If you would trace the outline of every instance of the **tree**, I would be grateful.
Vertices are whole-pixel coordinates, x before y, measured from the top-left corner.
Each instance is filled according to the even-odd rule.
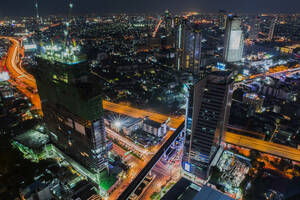
[[[222,174],[222,173],[217,166],[213,166],[213,168],[212,166],[210,172],[211,178],[210,176],[210,181],[214,183],[217,183],[219,179]]]
[[[290,168],[292,168],[291,163],[288,161],[284,159],[282,159],[279,161],[278,168],[280,171],[285,171]]]
[[[253,159],[256,160],[259,158],[260,158],[260,153],[256,150],[251,149],[250,151],[250,155],[249,156],[252,161]]]

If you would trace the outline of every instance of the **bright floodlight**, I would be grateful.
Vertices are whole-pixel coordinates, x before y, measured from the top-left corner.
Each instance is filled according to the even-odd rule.
[[[120,128],[121,126],[121,122],[118,120],[114,122],[114,126],[117,128]]]

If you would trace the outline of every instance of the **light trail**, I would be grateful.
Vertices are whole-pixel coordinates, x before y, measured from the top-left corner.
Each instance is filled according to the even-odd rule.
[[[161,18],[160,19],[156,27],[154,32],[153,33],[152,37],[154,38],[155,37],[160,26],[163,21]]]

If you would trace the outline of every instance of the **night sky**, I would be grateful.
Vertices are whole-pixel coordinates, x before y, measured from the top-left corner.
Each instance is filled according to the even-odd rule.
[[[73,0],[74,4],[74,10],[73,14],[79,15],[82,14],[89,14],[93,13],[101,15],[102,14],[125,12],[130,13],[156,12],[158,13],[168,8],[172,12],[185,11],[190,10],[204,12],[214,12],[220,9],[224,9],[228,11],[239,13],[256,13],[265,12],[280,13],[278,12],[287,13],[300,13],[300,0]],[[0,9],[0,16],[33,16],[33,5],[35,0],[1,0]],[[39,5],[40,15],[59,14],[67,14],[67,4],[68,0],[39,0]]]

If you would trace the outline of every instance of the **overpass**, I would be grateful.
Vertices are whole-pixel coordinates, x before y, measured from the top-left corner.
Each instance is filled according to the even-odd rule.
[[[181,124],[169,138],[161,147],[158,151],[151,159],[147,164],[135,178],[126,189],[118,198],[118,200],[125,200],[129,198],[130,196],[136,189],[139,185],[144,179],[150,171],[160,159],[167,150],[171,145],[177,138],[182,132],[184,128],[185,123],[183,121]]]
[[[229,132],[226,132],[225,136],[224,137],[224,142],[235,145],[251,149],[255,149],[255,150],[280,157],[289,159],[291,160],[300,162],[300,149],[298,149],[283,145],[258,139]]]

